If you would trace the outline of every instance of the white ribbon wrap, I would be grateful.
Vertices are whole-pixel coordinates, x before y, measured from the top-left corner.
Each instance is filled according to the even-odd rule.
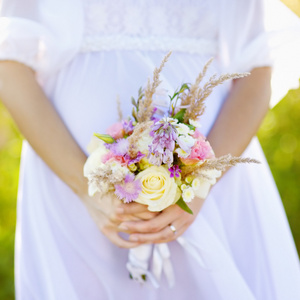
[[[175,284],[175,280],[173,268],[172,264],[170,259],[171,255],[168,245],[165,243],[161,243],[163,244],[158,244],[154,245],[153,255],[152,266],[152,272],[155,277],[158,281],[160,281],[162,273],[163,272],[164,272],[170,288],[174,286]]]
[[[131,275],[133,279],[140,283],[145,283],[145,275],[147,280],[149,279],[155,288],[159,288],[159,282],[161,278],[163,272],[165,276],[170,288],[175,285],[175,278],[172,264],[170,259],[171,255],[168,245],[165,243],[161,244],[149,245],[142,245],[135,248],[129,250],[128,261],[126,266]],[[192,255],[202,268],[206,268],[205,264],[201,256],[199,251],[200,249],[189,242],[183,237],[179,237],[177,240],[180,245],[191,255]],[[149,269],[151,256],[152,256],[152,260],[151,273]]]
[[[151,257],[153,246],[154,245],[140,245],[139,247],[133,248],[129,250],[128,261],[126,267],[133,279],[142,284],[145,283],[145,279],[147,280],[149,279],[152,283],[155,288],[157,288],[160,286],[149,270],[149,262]]]

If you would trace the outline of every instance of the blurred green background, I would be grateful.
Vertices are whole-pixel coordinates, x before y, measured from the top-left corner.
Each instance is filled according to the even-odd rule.
[[[268,113],[259,131],[258,135],[274,176],[281,195],[299,253],[300,253],[300,158],[300,87],[299,89],[290,91],[284,99]],[[16,215],[15,212],[19,166],[21,144],[22,138],[15,126],[8,113],[0,103],[0,215],[0,299],[10,300],[14,298],[13,273],[13,259],[14,237]]]

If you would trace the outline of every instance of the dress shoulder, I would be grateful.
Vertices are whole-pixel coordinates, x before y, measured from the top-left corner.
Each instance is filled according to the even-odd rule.
[[[3,0],[1,4],[0,17],[0,60],[14,60],[27,65],[39,73],[45,74],[57,71],[71,59],[77,52],[82,38],[83,24],[83,15],[81,0],[68,0],[64,1],[52,0],[25,0],[21,1],[13,0]]]

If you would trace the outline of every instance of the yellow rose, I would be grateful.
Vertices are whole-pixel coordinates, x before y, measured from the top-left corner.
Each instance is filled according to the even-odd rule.
[[[176,203],[180,197],[181,193],[180,190],[175,182],[174,178],[171,178],[169,171],[165,168],[161,166],[151,166],[138,174],[135,178],[140,180],[142,185],[142,190],[139,197],[134,201],[148,206],[149,211],[161,211],[171,205]]]

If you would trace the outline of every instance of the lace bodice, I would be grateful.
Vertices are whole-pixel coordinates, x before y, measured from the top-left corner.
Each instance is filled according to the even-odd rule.
[[[143,50],[171,50],[195,53],[200,52],[206,52],[212,54],[216,51],[217,21],[217,17],[216,12],[213,8],[213,1],[207,0],[178,0],[174,1],[166,0],[128,0],[124,1],[118,0],[114,1],[108,0],[84,0],[85,18],[85,32],[81,52],[121,49],[128,50],[136,49]]]

